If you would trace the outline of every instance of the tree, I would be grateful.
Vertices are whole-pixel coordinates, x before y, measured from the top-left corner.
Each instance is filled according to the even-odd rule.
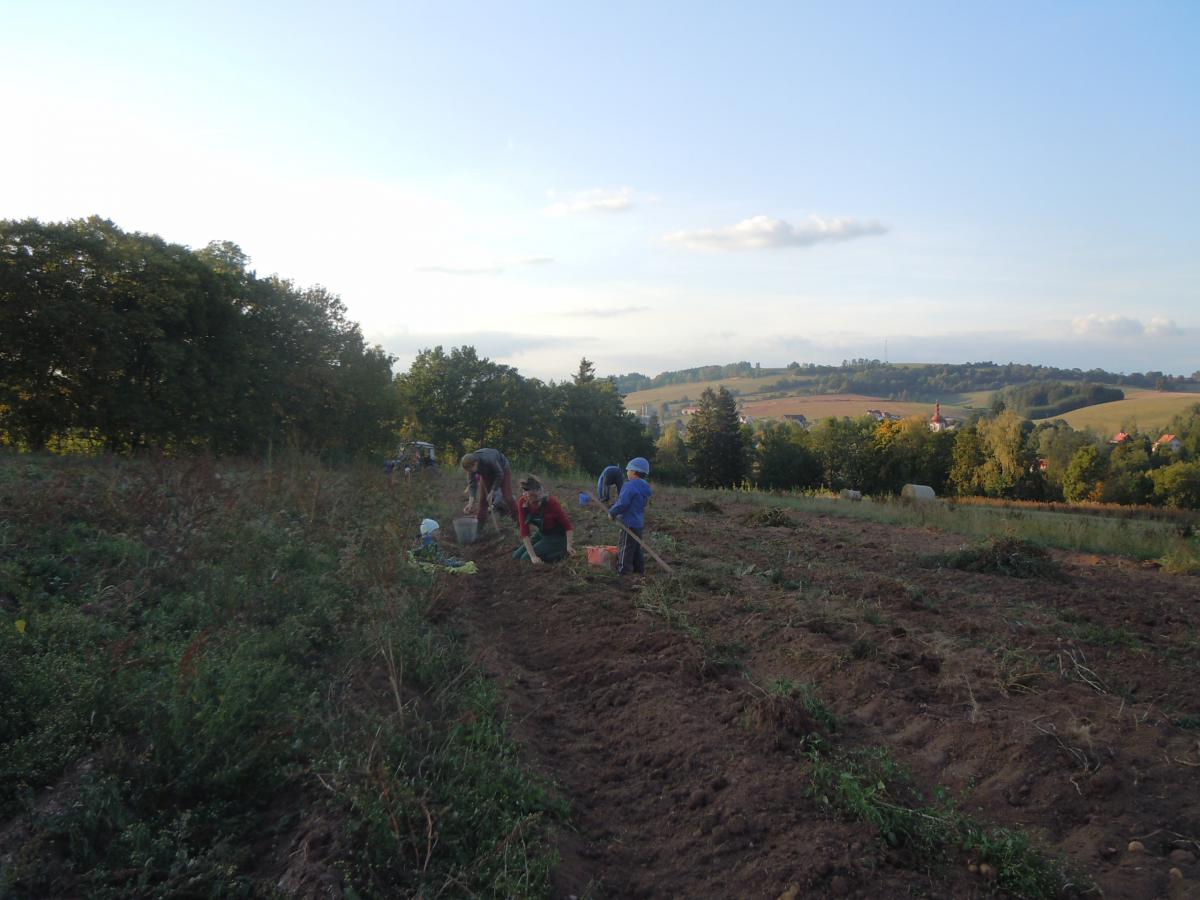
[[[977,430],[984,459],[976,480],[986,496],[1007,497],[1017,496],[1027,499],[1036,499],[1036,480],[1040,480],[1035,457],[1028,445],[1027,434],[1033,425],[1011,410],[1006,410],[996,415],[978,422]]]
[[[707,387],[701,396],[698,409],[689,422],[687,440],[690,456],[690,466],[697,484],[706,487],[726,487],[742,484],[749,471],[745,439],[739,421],[735,398],[723,385],[715,392]]]
[[[929,484],[939,494],[944,492],[951,467],[954,442],[954,432],[931,432],[924,417],[911,417],[900,421],[884,421],[877,424],[873,436],[873,447],[876,458],[877,488],[897,494],[905,483]]]
[[[955,433],[949,482],[955,493],[961,496],[970,496],[984,493],[980,474],[986,458],[984,446],[976,426],[970,426]]]
[[[1148,475],[1151,465],[1151,442],[1147,436],[1138,435],[1115,447],[1109,455],[1107,469],[1099,499],[1107,503],[1130,504],[1148,503],[1153,492],[1153,483]]]
[[[1106,467],[1106,462],[1095,445],[1089,443],[1076,451],[1069,464],[1063,478],[1063,492],[1065,499],[1071,502],[1098,499]]]
[[[821,479],[821,466],[811,448],[808,432],[796,424],[789,422],[779,423],[767,422],[761,433],[756,450],[757,462],[757,485],[769,489],[805,489],[819,486]]]
[[[664,429],[656,444],[652,473],[656,480],[671,484],[686,485],[689,479],[689,471],[687,447],[682,437],[677,423],[672,423]]]
[[[321,288],[301,290],[280,279],[260,279],[246,270],[247,258],[233,243],[214,243],[198,253],[151,235],[125,232],[109,221],[95,217],[62,223],[0,221],[0,416],[0,438],[37,449],[54,440],[87,440],[117,451],[153,447],[170,453],[202,449],[223,453],[250,453],[284,440],[315,452],[343,454],[377,451],[391,417],[390,359],[377,348],[368,348],[338,298]]]
[[[404,413],[402,432],[404,437],[424,440],[449,449],[453,455],[488,444],[488,433],[494,436],[505,428],[497,420],[518,418],[517,410],[531,414],[539,406],[509,407],[503,398],[522,394],[516,370],[479,356],[474,347],[452,347],[449,354],[439,346],[421,351],[406,372],[396,377],[396,387]],[[523,438],[511,432],[504,448],[505,454],[514,454],[523,448]]]
[[[1047,485],[1047,499],[1063,499],[1063,482],[1066,470],[1072,458],[1079,448],[1095,441],[1094,437],[1087,432],[1074,431],[1066,421],[1060,419],[1045,423],[1039,423],[1030,437],[1030,444],[1034,449],[1036,458],[1045,459],[1046,467],[1044,474]]]
[[[811,445],[821,467],[822,483],[831,490],[854,489],[869,493],[879,489],[879,462],[874,445],[875,420],[870,415],[852,419],[848,417],[824,419],[816,425],[811,433]]]
[[[1154,485],[1154,498],[1167,506],[1179,508],[1200,509],[1200,462],[1184,462],[1180,461],[1155,470],[1150,475]]]

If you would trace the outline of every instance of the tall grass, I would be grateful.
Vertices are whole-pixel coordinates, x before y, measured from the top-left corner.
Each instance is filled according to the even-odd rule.
[[[371,896],[485,892],[498,885],[507,896],[544,896],[553,857],[546,833],[565,810],[519,763],[488,685],[429,614],[440,583],[405,563],[411,533],[420,517],[438,510],[428,482],[414,478],[390,489],[374,470],[331,470],[301,458],[266,467],[198,459],[175,461],[51,458],[0,455],[0,833],[26,835],[0,874],[0,896],[269,894],[291,856],[269,850],[317,823],[341,835],[319,862],[339,875],[348,895]]]
[[[716,495],[725,499],[812,513],[880,523],[932,528],[976,539],[1011,537],[1065,550],[1116,555],[1139,560],[1175,560],[1184,568],[1188,560],[1200,561],[1200,539],[1172,521],[1089,515],[1040,508],[960,504],[950,499],[917,504],[889,498],[868,498],[856,503],[829,496],[769,493],[752,490],[706,491],[692,488],[671,488],[688,496],[709,497]]]

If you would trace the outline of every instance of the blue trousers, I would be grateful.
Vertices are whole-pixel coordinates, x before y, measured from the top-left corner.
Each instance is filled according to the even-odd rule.
[[[644,550],[641,544],[630,537],[626,530],[621,530],[618,545],[618,574],[645,574],[645,557]],[[641,539],[643,528],[632,528],[627,529]]]

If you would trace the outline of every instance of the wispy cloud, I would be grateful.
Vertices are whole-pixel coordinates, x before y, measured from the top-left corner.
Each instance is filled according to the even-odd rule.
[[[596,308],[582,309],[562,312],[560,315],[568,317],[593,318],[610,318],[628,315],[646,311],[650,307],[642,306],[628,306],[617,308]]]
[[[556,201],[543,210],[549,215],[559,216],[576,214],[625,212],[633,206],[633,190],[627,186],[616,189],[593,189],[575,193],[570,198]]]
[[[502,261],[498,261],[482,264],[446,265],[432,265],[416,267],[416,271],[461,276],[499,275],[512,268],[547,265],[553,263],[553,257],[525,257]]]
[[[796,226],[780,219],[759,215],[741,221],[731,226],[715,229],[681,230],[664,235],[663,240],[701,251],[729,251],[794,247],[806,247],[823,242],[845,241],[860,237],[885,234],[889,230],[877,221],[862,221],[846,218],[824,218],[814,215]]]
[[[1147,323],[1143,323],[1140,319],[1118,315],[1090,314],[1073,319],[1072,324],[1075,334],[1086,337],[1121,338],[1145,336],[1150,337],[1167,337],[1180,335],[1182,331],[1174,321],[1161,317],[1154,317]]]
[[[373,335],[371,339],[379,343],[406,365],[422,350],[440,346],[448,351],[454,347],[474,347],[478,355],[494,359],[518,357],[531,351],[555,346],[564,339],[558,336],[488,331],[453,331],[424,333],[395,332]],[[581,338],[576,340],[586,341],[591,339]]]
[[[1150,320],[1146,327],[1146,334],[1153,337],[1167,337],[1180,335],[1184,332],[1175,322],[1169,319],[1161,317],[1155,317]]]

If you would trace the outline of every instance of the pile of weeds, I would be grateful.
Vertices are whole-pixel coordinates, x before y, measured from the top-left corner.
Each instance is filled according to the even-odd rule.
[[[924,558],[923,564],[929,567],[948,568],[977,573],[997,574],[1020,578],[1042,578],[1060,581],[1066,580],[1066,574],[1042,546],[1023,539],[1006,536],[976,543],[950,553],[932,555]]]
[[[772,506],[746,514],[744,520],[746,524],[755,527],[795,527],[795,522],[784,507]]]
[[[831,751],[819,745],[810,749],[810,795],[835,813],[872,824],[889,845],[908,850],[915,858],[931,865],[954,863],[963,853],[974,862],[994,868],[996,888],[1022,898],[1058,898],[1075,895],[1088,887],[1073,879],[1060,861],[1050,858],[1033,845],[1025,833],[1005,828],[984,826],[961,812],[942,791],[927,803],[916,790],[908,773],[894,760],[886,748],[874,747],[853,751]]]
[[[779,750],[801,750],[823,746],[829,735],[837,730],[838,724],[835,714],[818,698],[814,685],[807,683],[797,683],[785,678],[777,678],[759,689],[746,709],[745,724],[768,740]]]
[[[331,470],[299,460],[283,470],[199,460],[95,460],[0,457],[0,860],[0,896],[238,896],[270,894],[297,859],[322,867],[347,896],[545,893],[553,858],[547,828],[564,813],[542,784],[521,769],[489,686],[427,613],[438,582],[404,562],[410,536],[396,522],[417,522],[427,486],[389,493],[371,471]],[[288,852],[300,829],[323,819],[341,836],[319,851]]]
[[[684,507],[686,512],[711,514],[720,514],[722,511],[720,507],[712,501],[707,499],[700,499]]]

